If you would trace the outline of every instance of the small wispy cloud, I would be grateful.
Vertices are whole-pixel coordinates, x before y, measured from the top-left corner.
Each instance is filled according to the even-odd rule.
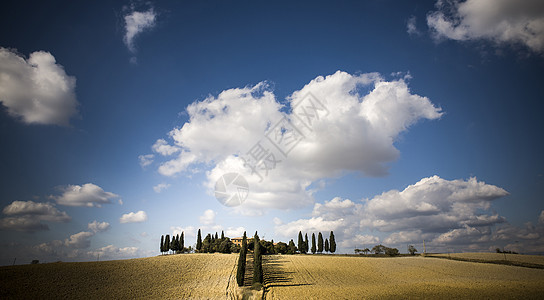
[[[134,7],[135,6],[131,6],[125,10],[129,11],[124,15],[125,27],[125,34],[123,40],[129,51],[135,56],[136,51],[135,40],[137,36],[141,33],[154,27],[156,23],[157,15],[152,7],[145,11],[136,11]],[[136,63],[136,57],[134,56],[131,58],[131,62]]]

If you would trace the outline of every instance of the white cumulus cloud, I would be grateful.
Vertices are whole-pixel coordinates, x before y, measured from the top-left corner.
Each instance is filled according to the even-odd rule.
[[[120,219],[120,223],[136,223],[143,222],[147,221],[147,215],[145,211],[141,211],[141,210],[137,212],[132,212],[125,214],[122,215]]]
[[[51,195],[50,198],[55,200],[58,204],[68,206],[76,206],[97,207],[101,207],[102,204],[107,204],[111,203],[111,199],[120,197],[115,194],[110,192],[106,192],[100,187],[92,183],[88,183],[81,186],[79,185],[69,185],[65,187],[60,188],[62,194],[55,196]]]
[[[200,223],[204,225],[211,225],[215,224],[215,220],[216,214],[213,210],[209,209],[205,211],[204,211],[203,215],[199,217]]]
[[[411,93],[404,79],[387,81],[376,73],[353,75],[340,71],[325,77],[319,76],[287,98],[294,112],[284,114],[283,107],[265,82],[243,88],[236,88],[223,91],[216,97],[210,96],[202,101],[195,102],[187,107],[189,121],[169,132],[170,144],[160,141],[161,146],[175,146],[181,149],[177,156],[162,163],[157,171],[167,177],[188,171],[194,166],[210,166],[206,174],[208,180],[206,184],[211,192],[217,180],[225,173],[234,172],[241,173],[250,185],[250,194],[239,211],[249,213],[266,208],[276,208],[285,209],[305,206],[313,202],[312,191],[307,188],[319,179],[339,176],[347,172],[359,172],[369,176],[381,176],[387,174],[387,163],[398,159],[399,152],[394,145],[397,136],[419,120],[441,118],[441,110],[432,104],[428,98]],[[258,146],[275,155],[274,163],[263,181],[241,159]],[[272,128],[282,120],[288,120],[304,136],[287,155],[278,152],[273,144],[274,139],[284,138],[288,142],[289,136]],[[307,95],[313,95],[317,101],[307,99]],[[311,107],[318,102],[324,107]]]
[[[438,10],[428,14],[427,23],[437,37],[442,37],[460,41],[473,40],[489,40],[498,44],[506,43],[523,45],[535,52],[544,53],[544,2],[540,0],[484,0],[450,1],[438,0],[436,6]]]
[[[154,160],[154,155],[152,154],[148,154],[146,155],[139,155],[138,157],[140,165],[143,168],[152,164]]]
[[[95,220],[94,221],[88,224],[88,229],[95,233],[100,232],[102,232],[107,230],[110,228],[110,224],[107,222],[99,222]]]
[[[160,183],[155,186],[153,186],[153,190],[157,193],[159,193],[164,190],[170,187],[172,185],[164,183]]]
[[[505,226],[506,219],[490,210],[492,201],[509,194],[505,189],[479,181],[475,178],[451,180],[443,179],[437,176],[425,178],[401,191],[391,190],[362,201],[354,201],[337,197],[323,203],[315,203],[311,218],[297,220],[284,224],[276,225],[276,233],[288,237],[294,236],[299,231],[310,232],[334,230],[342,247],[352,247],[380,241],[392,245],[420,242],[424,239],[435,246],[443,246],[447,244],[464,244],[489,242],[499,240],[491,238],[493,228],[497,226]],[[370,232],[389,235],[382,239]]]
[[[43,203],[31,201],[14,201],[4,208],[2,212],[8,217],[0,219],[0,229],[7,230],[25,231],[30,232],[41,230],[48,230],[49,228],[47,224],[42,223],[42,221],[53,222],[68,222],[72,219],[66,212],[60,211],[51,203]]]
[[[75,93],[76,81],[75,77],[67,75],[63,67],[56,63],[55,57],[51,53],[43,51],[32,52],[27,60],[15,51],[0,47],[0,102],[6,107],[9,114],[28,124],[48,124],[68,126],[70,119],[78,115],[78,104]]]

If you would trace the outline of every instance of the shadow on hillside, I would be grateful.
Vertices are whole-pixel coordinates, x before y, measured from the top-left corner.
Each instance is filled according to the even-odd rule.
[[[263,262],[264,284],[267,289],[273,287],[280,287],[297,286],[312,285],[308,283],[295,283],[293,279],[293,275],[295,272],[284,270],[286,269],[282,267],[286,261],[285,259],[277,255],[271,256],[263,256]]]

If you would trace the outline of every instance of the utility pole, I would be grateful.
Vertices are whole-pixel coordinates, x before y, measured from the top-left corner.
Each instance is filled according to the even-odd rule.
[[[423,240],[424,254],[426,254],[426,251],[425,240]]]

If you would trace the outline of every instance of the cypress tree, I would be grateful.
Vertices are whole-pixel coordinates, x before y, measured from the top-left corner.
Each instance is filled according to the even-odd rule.
[[[333,253],[336,251],[336,244],[334,235],[333,231],[331,231],[330,236],[330,252]]]
[[[242,243],[242,245],[238,262],[237,277],[237,283],[239,286],[243,286],[244,282],[244,278],[246,266],[247,247],[247,243],[246,232],[244,232]]]
[[[225,238],[224,233],[224,232],[222,229],[221,240],[223,240]]]
[[[257,283],[262,283],[263,281],[262,259],[261,248],[259,237],[256,231],[254,238],[254,262],[253,277],[252,284]]]
[[[328,239],[325,239],[325,249],[324,247],[325,252],[329,252],[329,243]]]
[[[196,250],[199,251],[201,250],[202,246],[201,230],[199,228],[197,236]]]
[[[184,251],[184,232],[182,232],[180,238],[180,248],[182,249],[180,249],[183,253]]]
[[[311,250],[312,254],[315,254],[316,252],[316,242],[315,233],[312,233],[312,243]]]
[[[216,231],[215,236],[215,240],[218,240],[218,234]]]
[[[170,236],[167,234],[165,238],[164,249],[165,247],[165,252],[168,252],[170,248]]]
[[[304,249],[304,253],[306,254],[309,250],[309,245],[308,236],[306,232],[305,236]]]
[[[304,244],[303,237],[301,231],[299,231],[298,240],[298,249],[302,255],[303,251],[304,253]]]
[[[323,251],[323,237],[321,233],[322,232],[319,232],[318,237],[318,247],[317,251],[318,253],[322,253]]]
[[[164,251],[164,235],[161,235],[161,238],[160,249],[161,255]]]

